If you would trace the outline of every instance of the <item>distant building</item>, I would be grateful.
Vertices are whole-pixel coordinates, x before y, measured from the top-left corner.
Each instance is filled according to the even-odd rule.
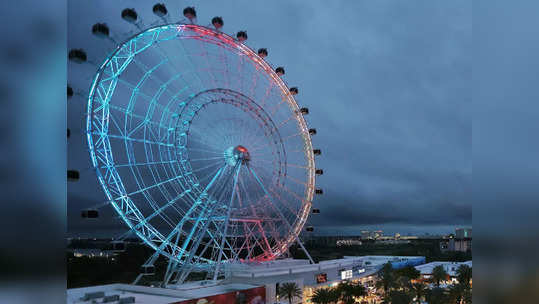
[[[72,252],[75,258],[76,257],[80,257],[99,258],[110,258],[115,256],[119,253],[118,252],[113,250],[107,250],[95,249],[92,248],[88,249],[68,249],[68,251]]]
[[[455,233],[455,237],[458,239],[472,238],[472,228],[456,228]]]
[[[370,239],[371,239],[371,232],[369,231],[364,230],[366,231],[361,231],[361,239],[365,240]]]
[[[455,238],[451,234],[448,239],[442,240],[440,243],[440,250],[443,252],[451,251],[466,252],[472,252],[472,228],[457,228],[455,231]]]

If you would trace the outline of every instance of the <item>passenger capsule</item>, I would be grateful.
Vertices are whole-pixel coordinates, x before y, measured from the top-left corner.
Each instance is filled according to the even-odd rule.
[[[320,195],[324,194],[323,193],[323,190],[319,188],[317,189],[315,189],[315,194]]]
[[[212,23],[213,27],[214,26],[216,30],[220,30],[223,27],[224,23],[222,17],[215,16],[217,17],[212,18],[211,24]]]
[[[312,135],[316,135],[317,134],[317,130],[315,128],[311,128],[310,130],[309,128],[309,134]]]
[[[314,208],[312,210],[313,215],[314,214],[320,214],[320,209]]]
[[[309,232],[313,232],[314,231],[314,227],[312,226],[308,226],[307,228],[306,226],[306,231]]]
[[[121,16],[124,20],[131,23],[135,23],[137,21],[138,17],[138,15],[135,10],[130,8],[127,8],[122,11]]]
[[[321,150],[319,149],[313,149],[314,156],[315,155],[321,155]]]
[[[266,48],[260,48],[258,51],[258,55],[263,58],[267,57],[268,56],[268,52]]]
[[[82,49],[73,49],[69,51],[68,56],[69,60],[73,61],[73,62],[81,64],[82,63],[86,62],[87,58],[86,52]]]
[[[99,212],[97,210],[93,209],[88,209],[86,210],[82,210],[81,213],[81,217],[84,218],[98,218],[99,214]]]
[[[67,173],[67,180],[70,181],[75,181],[79,180],[80,176],[80,175],[79,171],[73,170],[68,170]]]
[[[299,92],[297,87],[293,87],[289,89],[289,90],[292,96],[293,95],[297,95]]]
[[[304,115],[310,114],[309,113],[309,112],[308,108],[302,107],[304,108],[300,108],[300,113]]]
[[[236,36],[239,42],[242,42],[248,39],[247,32],[245,31],[239,31]]]
[[[167,15],[168,11],[166,7],[163,3],[158,3],[153,6],[152,10],[155,15],[162,18],[163,17],[164,17]]]
[[[316,169],[315,172],[316,175],[323,175],[324,173],[323,169]]]
[[[186,7],[185,9],[184,7],[183,13],[184,17],[185,17],[191,21],[197,17],[196,11],[194,7]]]
[[[283,76],[285,73],[285,71],[283,67],[279,67],[277,68],[276,68],[275,72],[276,72],[278,76]]]
[[[96,36],[100,38],[104,38],[108,37],[110,33],[109,28],[105,23],[97,23],[92,26],[92,33]]]

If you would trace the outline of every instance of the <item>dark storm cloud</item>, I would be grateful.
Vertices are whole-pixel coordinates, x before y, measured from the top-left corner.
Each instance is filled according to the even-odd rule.
[[[272,1],[262,2],[243,1],[166,3],[172,15],[178,16],[183,6],[194,4],[198,9],[198,23],[206,25],[214,15],[224,16],[226,33],[246,29],[249,34],[248,45],[253,48],[268,47],[271,64],[286,66],[285,79],[290,86],[299,86],[298,103],[310,107],[309,125],[317,128],[318,133],[313,139],[314,147],[323,149],[323,155],[317,159],[317,166],[324,169],[326,174],[318,178],[317,184],[324,189],[324,195],[315,199],[314,206],[321,209],[321,214],[309,220],[312,224],[324,228],[345,226],[351,229],[374,224],[445,226],[471,224],[471,202],[469,196],[472,169],[471,158],[471,4],[467,1],[433,1],[411,2],[387,1]],[[133,29],[118,17],[123,7],[136,7],[147,24],[156,19],[151,15],[151,3],[144,1],[113,2],[94,1],[69,5],[69,47],[84,47],[98,63],[108,47],[90,35],[91,25],[98,21],[108,23],[113,31],[124,32]],[[85,204],[102,201],[104,197],[91,172],[83,136],[69,145],[69,166],[83,168],[84,185],[72,185],[68,192],[69,208],[80,210]],[[84,99],[79,99],[68,106],[69,125],[83,135]],[[88,87],[92,69],[88,69],[83,77],[75,76],[80,71],[70,68],[70,80],[84,90]],[[78,218],[69,218],[70,227],[84,228],[86,224]]]

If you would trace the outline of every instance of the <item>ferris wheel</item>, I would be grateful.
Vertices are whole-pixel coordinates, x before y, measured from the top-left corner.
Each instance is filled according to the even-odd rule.
[[[298,238],[312,209],[313,196],[323,191],[315,188],[315,176],[324,172],[315,168],[315,155],[321,151],[312,147],[311,138],[317,131],[308,127],[303,115],[308,114],[308,109],[299,107],[294,97],[299,92],[296,87],[289,88],[282,78],[285,72],[283,67],[273,68],[264,58],[269,54],[265,48],[254,51],[245,44],[247,33],[240,30],[235,38],[222,32],[223,20],[218,16],[212,20],[212,26],[203,26],[190,23],[171,23],[147,28],[121,43],[99,68],[90,88],[87,109],[87,138],[91,160],[108,201],[133,233],[156,251],[145,265],[150,267],[158,256],[165,256],[170,261],[164,281],[183,282],[192,271],[205,271],[213,281],[220,276],[227,264],[273,260],[283,255]],[[196,16],[194,9],[188,7],[186,17]]]

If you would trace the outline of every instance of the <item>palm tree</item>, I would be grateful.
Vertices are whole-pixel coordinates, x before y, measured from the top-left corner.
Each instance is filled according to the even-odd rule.
[[[468,304],[472,304],[472,290],[470,289],[464,291],[462,299],[464,303]]]
[[[292,282],[288,282],[290,283],[285,283],[280,286],[278,292],[280,297],[282,297],[288,299],[289,304],[292,304],[292,300],[296,297],[302,298],[302,294],[301,290],[296,283]]]
[[[447,302],[452,304],[461,303],[462,296],[463,294],[463,290],[459,283],[455,285],[451,285],[448,289],[447,298]]]
[[[395,283],[395,277],[392,265],[389,261],[382,267],[378,273],[378,278],[377,287],[382,287],[385,293],[386,292],[387,293],[390,289],[394,287]]]
[[[410,280],[414,280],[419,278],[421,274],[419,270],[418,270],[413,266],[406,266],[402,268],[395,271],[396,275],[400,277],[405,276],[403,277],[407,277]]]
[[[312,297],[311,296],[311,301],[316,304],[330,304],[335,303],[338,301],[339,297],[338,292],[337,294],[336,289],[332,288],[322,288],[315,290]]]
[[[457,277],[459,282],[465,290],[469,289],[470,287],[470,282],[472,278],[472,268],[464,264],[457,269]]]
[[[437,287],[441,286],[440,285],[440,282],[446,280],[448,275],[443,266],[444,265],[439,265],[433,268],[432,277]]]
[[[422,283],[413,283],[412,286],[412,291],[416,298],[416,302],[420,304],[421,300],[425,295],[427,290],[424,284]]]
[[[396,281],[396,285],[400,287],[402,290],[406,291],[411,289],[411,283],[409,278],[405,276],[399,276]]]
[[[356,302],[355,299],[357,297],[361,297],[367,295],[367,292],[364,286],[360,284],[356,284],[347,282],[344,282],[339,285],[336,289],[337,289],[338,297],[343,303],[344,304],[353,304]]]
[[[430,289],[426,294],[426,301],[430,304],[448,304],[448,300],[446,295],[444,289],[437,287],[436,288]]]

